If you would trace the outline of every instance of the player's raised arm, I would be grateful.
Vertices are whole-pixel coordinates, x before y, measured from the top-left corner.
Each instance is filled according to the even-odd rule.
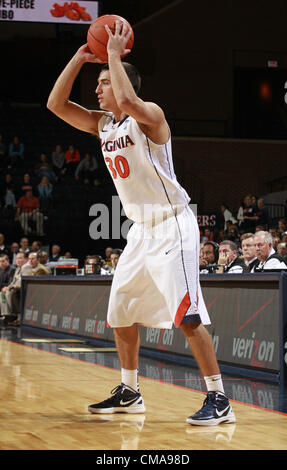
[[[138,123],[143,125],[146,129],[147,133],[151,132],[152,138],[154,129],[157,129],[156,136],[156,140],[166,141],[170,135],[163,111],[156,103],[145,102],[137,96],[121,62],[121,56],[127,53],[126,45],[130,37],[131,31],[125,24],[117,21],[114,35],[106,25],[106,29],[109,35],[109,40],[107,46],[109,61],[109,67],[113,92],[119,108],[124,112],[134,118]]]
[[[101,63],[101,61],[95,57],[95,55],[90,52],[86,43],[85,45],[81,46],[69,62],[58,78],[49,96],[47,104],[48,109],[66,122],[80,130],[98,134],[98,122],[104,112],[100,111],[91,111],[73,102],[69,99],[74,82],[80,71],[84,63],[88,62],[95,63]]]

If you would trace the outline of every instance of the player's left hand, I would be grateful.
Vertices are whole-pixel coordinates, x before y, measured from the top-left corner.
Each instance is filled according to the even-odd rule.
[[[115,53],[119,55],[120,57],[129,53],[132,50],[125,47],[131,35],[132,31],[126,24],[122,22],[117,20],[115,28],[115,33],[113,34],[108,25],[105,25],[105,28],[109,36],[109,39],[107,45],[107,50],[108,54]]]

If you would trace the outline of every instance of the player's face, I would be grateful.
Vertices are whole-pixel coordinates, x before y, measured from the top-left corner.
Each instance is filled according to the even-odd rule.
[[[116,103],[113,91],[112,89],[109,70],[105,70],[100,73],[98,80],[98,85],[95,91],[97,95],[100,108],[104,110],[112,110]]]

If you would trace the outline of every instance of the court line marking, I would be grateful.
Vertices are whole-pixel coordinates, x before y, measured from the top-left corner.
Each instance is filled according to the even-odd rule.
[[[37,349],[39,352],[52,354],[65,359],[70,360],[75,360],[87,364],[95,366],[104,368],[110,370],[119,372],[121,370],[99,364],[88,362],[83,359],[61,355],[59,353],[52,351],[46,351],[41,349]],[[262,407],[261,406],[243,402],[239,401],[240,400],[229,399],[231,402],[250,407],[285,416],[287,416],[287,412],[277,411],[279,410],[274,410]],[[164,381],[160,379],[156,379],[143,376],[139,376],[139,378],[157,382],[170,386],[180,387],[186,390],[190,390],[194,392],[199,393],[205,396],[207,392],[186,387],[176,384],[172,384],[168,382],[164,382]],[[0,338],[0,341],[3,341],[21,346],[30,348],[32,347],[30,343],[26,344],[10,340],[4,338]],[[242,380],[251,380],[253,379],[248,379],[242,378]]]

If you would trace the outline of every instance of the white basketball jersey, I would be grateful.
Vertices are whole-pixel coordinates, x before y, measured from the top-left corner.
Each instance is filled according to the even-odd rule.
[[[149,222],[157,218],[161,218],[162,214],[171,215],[186,206],[190,200],[188,195],[178,182],[175,175],[173,166],[171,144],[171,137],[165,145],[155,144],[142,132],[134,118],[128,116],[119,122],[115,123],[113,113],[107,113],[99,120],[99,133],[101,140],[101,147],[106,164],[112,177],[127,217],[136,223]]]

